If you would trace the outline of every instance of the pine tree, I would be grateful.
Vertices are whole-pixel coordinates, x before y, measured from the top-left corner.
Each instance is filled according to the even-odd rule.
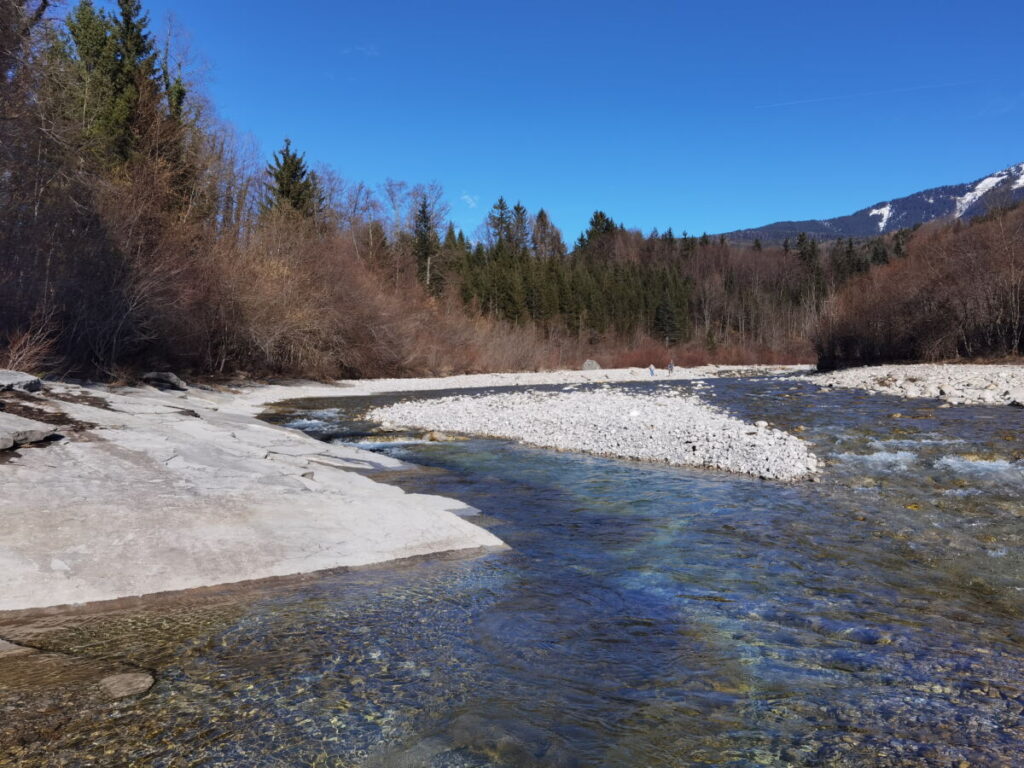
[[[818,263],[818,245],[815,239],[807,236],[806,233],[800,232],[798,236],[796,245],[798,256],[803,264],[807,267],[812,267]]]
[[[498,199],[487,216],[486,225],[492,242],[495,246],[508,243],[511,237],[512,215],[507,203],[502,196]]]
[[[877,265],[887,264],[889,261],[889,256],[886,244],[883,238],[877,238],[872,244],[870,260],[872,264]]]
[[[293,212],[305,218],[312,218],[322,211],[325,201],[319,180],[315,172],[309,170],[305,161],[305,156],[292,151],[290,139],[285,139],[283,148],[274,155],[266,170],[269,180],[266,186],[266,196],[263,207],[265,213],[274,210]]]
[[[608,237],[617,231],[617,227],[614,221],[602,211],[598,210],[592,216],[589,222],[587,230],[581,234],[575,245],[574,251],[584,252],[594,255],[607,249],[603,247],[610,238]]]
[[[679,325],[677,321],[675,311],[666,292],[657,305],[654,313],[653,330],[655,337],[669,346],[679,341]]]
[[[67,35],[63,49],[58,52],[77,66],[83,87],[67,98],[81,97],[79,104],[69,103],[69,111],[83,126],[86,137],[97,141],[99,152],[115,162],[127,162],[138,147],[139,138],[150,130],[153,123],[168,119],[178,123],[182,120],[187,90],[181,75],[171,77],[165,51],[163,68],[159,67],[157,50],[148,28],[149,20],[138,0],[118,0],[116,12],[110,13],[97,9],[91,0],[83,0],[73,8],[66,21]],[[169,147],[172,162],[179,160],[177,148]],[[160,102],[166,107],[166,113],[160,113]]]
[[[443,285],[441,270],[437,268],[436,261],[441,248],[432,214],[426,196],[422,196],[415,212],[413,234],[414,238],[413,249],[417,270],[417,276],[429,293],[436,295],[440,293]],[[449,230],[454,238],[454,234],[450,226]]]

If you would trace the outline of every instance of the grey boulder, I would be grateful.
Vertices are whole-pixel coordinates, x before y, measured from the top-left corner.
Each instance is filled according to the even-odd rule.
[[[42,389],[42,382],[38,377],[18,371],[4,369],[0,369],[0,391],[10,391],[14,390],[26,392],[35,392]]]
[[[591,359],[587,359],[582,365],[581,370],[588,371],[596,370],[600,370],[601,366],[595,361]]]
[[[188,385],[172,372],[150,372],[142,375],[142,380],[146,383],[161,389],[169,389],[183,391],[188,391]]]

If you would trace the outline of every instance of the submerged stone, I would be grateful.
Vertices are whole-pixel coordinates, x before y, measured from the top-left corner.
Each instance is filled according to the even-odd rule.
[[[153,677],[147,673],[124,673],[103,678],[99,684],[104,691],[110,698],[117,699],[138,695],[148,692],[154,683]]]

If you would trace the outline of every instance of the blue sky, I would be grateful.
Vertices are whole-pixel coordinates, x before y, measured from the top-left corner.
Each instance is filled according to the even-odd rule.
[[[971,180],[1024,159],[1023,2],[874,2],[582,2],[332,2],[325,0],[225,2],[214,0],[143,0],[158,30],[172,14],[208,82],[208,90],[222,117],[255,138],[267,156],[288,136],[311,160],[329,163],[344,177],[375,184],[388,177],[444,185],[455,222],[471,234],[499,194],[535,210],[544,206],[571,242],[598,208],[632,228],[714,233],[781,220],[834,216],[930,186]]]

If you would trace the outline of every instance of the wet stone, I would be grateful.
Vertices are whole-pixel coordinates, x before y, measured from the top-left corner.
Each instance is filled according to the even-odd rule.
[[[154,683],[153,677],[147,673],[125,673],[107,677],[101,680],[99,684],[106,694],[114,700],[147,693]]]

